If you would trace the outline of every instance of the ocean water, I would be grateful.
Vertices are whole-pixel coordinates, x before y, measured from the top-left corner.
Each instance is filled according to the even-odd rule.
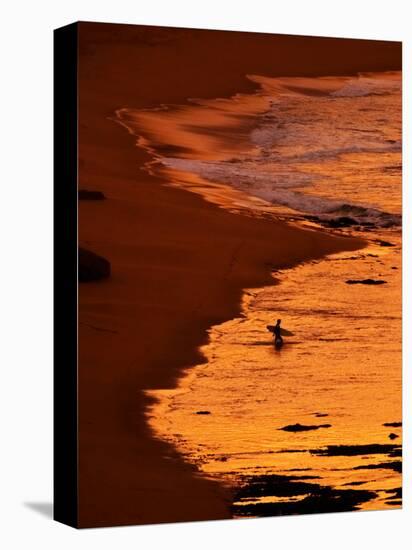
[[[176,388],[148,392],[157,400],[148,414],[148,422],[158,437],[168,440],[205,475],[215,478],[233,490],[233,517],[398,507],[401,499],[401,74],[392,72],[362,74],[350,77],[283,78],[249,75],[259,88],[255,94],[239,94],[229,99],[192,100],[185,105],[169,105],[149,110],[119,109],[116,119],[137,137],[137,145],[150,151],[152,160],[144,169],[162,175],[167,183],[203,195],[207,200],[243,215],[282,218],[296,224],[314,226],[320,230],[362,236],[369,245],[358,252],[343,253],[272,273],[278,284],[258,289],[245,289],[241,316],[209,329],[209,343],[201,349],[207,361],[187,371]],[[265,326],[280,318],[289,333],[281,350],[276,350]],[[382,282],[370,285],[346,283],[367,279]]]

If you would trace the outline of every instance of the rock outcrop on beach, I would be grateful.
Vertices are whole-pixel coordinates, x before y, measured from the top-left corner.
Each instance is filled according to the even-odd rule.
[[[384,280],[378,280],[367,278],[369,279],[357,280],[350,279],[346,281],[345,280],[346,284],[352,285],[356,284],[373,285],[378,285],[385,284],[388,282]]]
[[[310,450],[311,454],[322,456],[355,456],[377,454],[386,454],[391,457],[396,455],[395,453],[401,449],[400,445],[386,444],[366,444],[362,445],[329,445],[322,449],[316,449]]]
[[[292,432],[301,432],[306,431],[317,430],[321,428],[327,428],[331,427],[331,424],[311,425],[302,425],[298,423],[294,424],[285,426],[278,429],[283,431]]]
[[[399,460],[395,460],[389,461],[388,458],[402,457],[402,449],[401,445],[389,444],[367,444],[363,445],[329,445],[321,449],[313,449],[309,452],[314,455],[329,457],[338,456],[346,457],[351,456],[353,457],[358,456],[365,458],[371,455],[385,455],[385,456],[382,462],[367,464],[361,464],[352,468],[355,470],[364,470],[387,469],[400,473],[402,472],[402,462]]]
[[[99,191],[89,190],[83,189],[79,189],[78,194],[78,199],[81,200],[103,200],[106,198],[103,192]]]
[[[357,220],[348,216],[340,216],[335,218],[325,219],[318,216],[312,215],[304,215],[303,218],[316,223],[332,228],[345,228],[354,226],[360,224]]]
[[[402,427],[402,422],[398,421],[400,422],[392,422],[384,423],[383,426],[388,427]]]
[[[392,243],[387,241],[382,240],[378,240],[377,243],[382,247],[391,247],[396,246]]]
[[[398,473],[402,473],[402,462],[400,461],[391,461],[389,462],[384,462],[375,464],[371,464],[355,466],[353,469],[356,470],[367,470],[384,469],[388,469],[394,471]]]
[[[78,276],[79,282],[91,282],[101,280],[109,277],[111,273],[111,266],[109,261],[95,253],[80,247],[78,254]]]
[[[329,227],[334,228],[339,228],[350,227],[354,225],[358,225],[358,224],[357,220],[347,216],[342,216],[337,218],[331,219],[324,223]]]
[[[257,475],[244,478],[244,483],[235,494],[235,503],[231,508],[235,514],[241,516],[258,516],[262,517],[295,514],[322,513],[356,510],[363,503],[376,497],[377,493],[368,490],[338,489],[313,482],[318,478],[314,476]],[[278,502],[270,502],[258,501],[263,497],[275,497],[284,499]]]

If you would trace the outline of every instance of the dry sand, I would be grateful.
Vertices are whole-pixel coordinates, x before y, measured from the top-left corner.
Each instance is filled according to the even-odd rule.
[[[362,70],[398,69],[399,44],[256,35],[80,23],[80,56],[79,187],[105,192],[106,201],[79,201],[79,244],[111,260],[112,278],[103,282],[80,284],[79,294],[79,526],[84,527],[229,518],[230,494],[216,483],[200,477],[167,444],[152,438],[143,416],[148,402],[142,393],[144,389],[173,387],[183,369],[203,361],[197,348],[206,341],[208,327],[237,315],[243,288],[271,284],[270,267],[285,266],[336,251],[356,249],[362,245],[361,241],[331,237],[322,233],[297,229],[283,224],[236,215],[215,207],[194,194],[166,186],[140,169],[149,156],[135,145],[135,139],[111,119],[119,107],[150,107],[162,103],[184,103],[188,97],[221,97],[253,89],[254,84],[244,78],[247,73],[272,75],[347,74]]]

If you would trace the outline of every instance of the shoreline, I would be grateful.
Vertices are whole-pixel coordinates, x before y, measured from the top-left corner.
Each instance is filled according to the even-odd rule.
[[[130,509],[128,504],[119,510],[119,503],[127,499],[130,486],[141,486],[139,475],[133,480],[131,471],[127,476],[114,510],[107,507],[109,499],[98,485],[99,478],[95,480],[93,499],[89,504],[87,496],[90,492],[91,471],[88,462],[92,459],[104,467],[106,479],[124,460],[123,450],[119,454],[120,464],[112,457],[108,463],[97,458],[94,450],[90,449],[90,457],[85,452],[85,446],[106,448],[107,426],[107,405],[112,401],[114,406],[118,400],[126,404],[131,430],[127,435],[131,440],[125,443],[132,462],[129,466],[133,468],[136,463],[147,473],[154,468],[154,477],[146,489],[156,493],[163,483],[170,483],[169,475],[173,477],[173,482],[167,491],[170,499],[162,509],[165,515],[163,520],[158,502],[153,502],[153,509],[141,516],[133,513],[128,523],[169,522],[208,519],[227,519],[232,517],[229,509],[231,502],[230,494],[227,489],[198,473],[195,468],[185,462],[177,450],[168,443],[161,441],[147,424],[146,413],[153,403],[152,398],[142,394],[128,397],[129,389],[124,388],[125,380],[122,380],[121,396],[113,400],[99,384],[100,372],[98,368],[92,379],[79,372],[80,382],[79,393],[85,392],[85,402],[95,391],[102,391],[106,394],[102,406],[89,411],[87,405],[80,406],[80,422],[85,423],[82,417],[93,418],[95,423],[104,421],[104,437],[80,429],[84,462],[83,479],[80,483],[84,509],[92,512],[92,518],[85,512],[84,523],[86,527],[104,525],[109,521],[115,524],[125,524],[125,519]],[[188,321],[197,325],[195,330],[186,326],[184,342],[173,341],[173,364],[168,371],[164,368],[154,376],[150,376],[150,382],[142,380],[144,373],[139,373],[136,387],[140,390],[174,387],[186,369],[202,363],[205,359],[199,348],[208,342],[207,329],[237,316],[241,312],[243,291],[251,287],[259,288],[277,284],[270,273],[274,268],[290,269],[304,262],[323,258],[326,254],[359,249],[366,245],[363,241],[346,237],[336,238],[325,232],[301,229],[280,221],[276,225],[273,221],[259,220],[228,212],[189,191],[167,187],[161,182],[156,182],[160,199],[170,201],[175,194],[178,203],[191,203],[195,217],[203,213],[222,219],[225,228],[234,226],[235,218],[246,232],[259,226],[259,238],[267,229],[270,233],[259,258],[260,266],[256,266],[257,259],[243,250],[245,257],[239,271],[252,270],[245,281],[229,288],[206,308],[202,305],[203,312],[198,318],[192,313]],[[80,287],[80,334],[87,338],[92,348],[97,347],[101,353],[90,355],[90,350],[84,350],[82,363],[89,362],[100,366],[107,361],[107,369],[111,379],[122,354],[121,363],[137,361],[136,351],[129,349],[125,352],[124,343],[108,361],[103,359],[108,350],[104,344],[109,339],[111,345],[115,345],[116,335],[121,332],[120,323],[127,331],[127,347],[136,343],[136,335],[129,332],[133,327],[133,318],[98,313],[92,310],[105,301],[120,267],[109,248],[87,236],[83,241],[112,262],[113,271],[112,280],[99,283],[89,283]],[[212,265],[217,270],[222,263],[224,275],[213,280],[213,274],[209,271],[204,274],[211,280],[213,286],[220,283],[224,289],[226,283],[222,280],[236,267],[237,259],[236,254],[242,250],[241,239],[233,238],[216,266],[216,256],[201,267],[205,270]],[[154,338],[160,341],[168,340],[167,333],[174,329],[174,325],[187,321],[178,317],[173,323],[169,317],[167,327],[156,327]],[[99,214],[110,215],[110,195],[104,205],[80,204],[81,216],[93,210],[99,210]],[[287,253],[269,254],[270,240],[277,238],[280,231],[286,243]],[[172,506],[186,482],[185,494],[190,494],[187,504],[177,509]],[[113,440],[108,447],[118,446],[119,423],[113,423]],[[160,360],[166,368],[170,358],[167,353],[161,358],[154,359],[157,367]],[[122,377],[133,380],[130,365]],[[182,239],[187,230],[194,229],[189,225],[182,229]],[[137,148],[129,143],[130,153],[134,154]],[[299,250],[303,246],[310,250],[303,253]],[[112,304],[108,309],[117,308],[121,304]],[[141,440],[137,446],[134,440],[136,436]],[[196,506],[199,500],[203,501],[202,507]],[[114,496],[111,486],[110,502]],[[80,350],[88,347],[80,343]],[[205,295],[210,301],[210,294],[206,291]],[[146,455],[143,461],[139,460],[142,454]],[[291,240],[296,240],[295,246],[291,245]],[[101,503],[105,508],[96,508]],[[160,455],[158,460],[153,459],[156,455]],[[82,468],[82,455],[79,462]],[[109,510],[110,520],[106,515]]]
[[[82,527],[219,519],[230,518],[228,495],[220,485],[198,475],[169,444],[154,438],[144,416],[149,402],[142,391],[174,386],[184,370],[203,361],[199,348],[207,341],[207,328],[236,316],[240,312],[243,289],[274,284],[271,274],[273,268],[283,268],[340,251],[362,249],[363,241],[295,228],[284,223],[250,218],[222,210],[190,192],[164,186],[161,180],[142,171],[140,167],[151,157],[133,145],[135,140],[109,118],[121,104],[139,104],[139,83],[129,84],[127,62],[121,66],[125,45],[121,44],[111,58],[110,49],[89,54],[85,42],[85,63],[79,77],[85,90],[80,101],[79,187],[103,192],[108,199],[99,202],[79,201],[79,243],[108,258],[112,266],[112,278],[104,282],[81,284],[79,290],[79,431],[80,446],[79,469],[79,522]],[[105,70],[120,64],[123,87],[116,81],[95,101],[96,90],[107,77]],[[165,91],[150,94],[150,82],[140,96],[140,104],[153,105]],[[229,93],[219,82],[204,85],[205,96],[219,96]],[[113,47],[110,24],[93,38],[98,45],[105,33],[108,45]],[[177,101],[186,89],[183,84],[162,101]],[[237,92],[252,89],[246,78],[243,87],[228,79]],[[83,24],[93,37],[93,24]]]
[[[327,455],[329,441],[327,437],[325,441],[318,437],[318,446],[294,435],[286,445],[284,437],[281,444],[271,446],[267,456],[279,457],[276,453],[281,453],[282,461],[276,458],[271,469],[267,464],[268,458],[259,463],[259,453],[265,454],[264,446],[254,445],[240,445],[241,450],[233,450],[233,433],[240,433],[236,427],[237,421],[244,421],[250,431],[250,417],[247,421],[242,413],[236,414],[237,406],[233,404],[234,396],[231,392],[234,380],[238,377],[239,385],[239,396],[243,395],[242,386],[245,391],[245,405],[239,400],[239,409],[247,409],[253,419],[253,405],[255,401],[248,393],[245,383],[245,370],[255,367],[262,372],[266,366],[261,353],[256,359],[253,366],[251,356],[245,355],[245,362],[243,366],[235,347],[259,345],[268,350],[274,361],[273,350],[269,337],[265,337],[264,324],[262,317],[263,310],[249,306],[252,302],[264,300],[269,294],[281,293],[287,296],[291,289],[282,287],[290,276],[296,292],[296,279],[302,270],[306,271],[327,269],[327,262],[344,264],[351,269],[354,260],[367,261],[369,256],[376,257],[373,252],[378,251],[379,247],[371,241],[367,241],[367,247],[349,253],[345,252],[293,265],[282,268],[271,286],[267,286],[244,290],[240,315],[228,322],[211,327],[208,342],[201,348],[206,360],[183,373],[176,388],[172,390],[149,392],[156,399],[147,416],[156,437],[168,442],[176,448],[187,462],[192,464],[209,479],[218,480],[233,495],[232,510],[237,509],[240,514],[235,517],[242,518],[242,505],[236,509],[236,501],[243,491],[247,498],[249,483],[252,491],[254,475],[258,487],[254,496],[257,502],[262,495],[260,481],[267,479],[267,497],[273,496],[273,488],[270,484],[271,475],[280,479],[286,484],[290,482],[292,489],[300,470],[303,455],[299,454],[299,464],[295,463],[296,453],[306,453],[308,444],[311,449],[317,449],[318,456]],[[371,510],[381,510],[382,501],[376,500],[383,491],[364,493],[346,492],[346,487],[337,487],[326,485],[339,499],[339,504],[333,502],[333,497],[325,494],[321,512],[337,511],[353,509],[345,497],[359,497],[359,504]],[[317,430],[318,427],[332,428],[331,424],[319,426],[321,422],[332,422],[334,427],[336,418],[325,405],[321,405],[319,410],[327,410],[328,414],[312,413],[305,410],[299,415],[279,420],[272,411],[270,423],[281,425],[296,421],[295,425],[285,426],[292,428],[300,426],[299,422],[303,422],[305,428]],[[353,446],[354,454],[361,454],[362,447],[372,446],[373,436],[364,440],[361,436],[348,438],[345,433],[344,441],[349,447]],[[290,505],[290,512],[282,511],[282,505],[273,505],[273,512],[262,515],[275,515],[307,513],[315,513],[315,508],[310,512],[301,511],[296,503]],[[293,346],[302,342],[294,342],[295,338],[290,338],[291,342],[286,339],[287,347],[280,367],[283,371],[295,361],[289,359]],[[401,468],[399,461],[387,462],[394,459],[384,456],[382,460],[383,471],[387,468],[396,472]],[[355,467],[352,473],[356,476],[357,470],[361,471],[376,468],[376,464]],[[318,471],[309,472],[320,480],[323,475],[327,476],[326,464],[321,466],[325,469],[322,474]],[[259,317],[261,333],[257,333],[252,321],[254,317]],[[249,461],[250,473],[248,469],[248,460],[241,461],[241,455],[251,455],[255,454],[254,460]],[[381,445],[383,455],[385,450],[385,440],[380,433],[377,448]],[[228,360],[228,349],[233,346],[234,357],[232,361]],[[262,433],[262,425],[256,430],[267,442],[267,432]],[[368,483],[363,476],[361,481],[355,481],[353,485]],[[251,510],[249,515],[255,517],[252,502],[247,509]],[[267,401],[264,391],[255,394],[263,397],[261,401]],[[294,314],[290,311],[280,315],[282,318]],[[245,438],[250,440],[250,432],[246,430]],[[394,417],[399,415],[386,415],[383,420]],[[264,418],[258,415],[259,422],[265,422]],[[341,262],[343,256],[351,262]],[[260,470],[253,471],[252,463]],[[320,405],[315,405],[312,410],[318,410]],[[285,470],[288,459],[290,470]],[[330,281],[336,285],[336,277]],[[316,426],[305,426],[315,422]],[[284,496],[280,488],[279,496]],[[342,422],[339,428],[344,431]],[[362,459],[371,458],[362,455]],[[264,509],[266,505],[262,504],[260,508]],[[292,368],[290,377],[294,376]],[[211,385],[213,379],[215,388]],[[279,310],[284,311],[282,305]],[[250,376],[253,381],[252,371]],[[216,433],[216,439],[212,436]]]

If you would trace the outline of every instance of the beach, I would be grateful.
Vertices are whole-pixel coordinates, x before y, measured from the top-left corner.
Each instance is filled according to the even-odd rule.
[[[362,71],[400,70],[400,45],[359,41],[318,40],[299,37],[258,37],[251,43],[244,34],[206,33],[201,41],[197,31],[164,29],[84,23],[80,24],[79,105],[79,189],[98,190],[107,197],[101,201],[79,201],[79,244],[111,261],[111,279],[79,285],[79,525],[83,527],[231,518],[232,494],[222,484],[203,475],[170,444],[155,437],[145,415],[153,403],[146,391],[175,387],[185,371],[206,361],[200,347],[207,344],[209,328],[237,318],[242,310],[243,290],[274,285],[273,272],[337,253],[360,250],[365,246],[365,240],[331,233],[231,211],[197,193],[167,185],[167,174],[151,174],[141,168],[151,159],[150,151],[136,145],[136,138],[116,121],[116,111],[127,108],[148,109],[164,104],[187,104],[188,98],[228,98],[235,94],[251,92],[258,86],[245,75],[296,76],[349,75]]]

